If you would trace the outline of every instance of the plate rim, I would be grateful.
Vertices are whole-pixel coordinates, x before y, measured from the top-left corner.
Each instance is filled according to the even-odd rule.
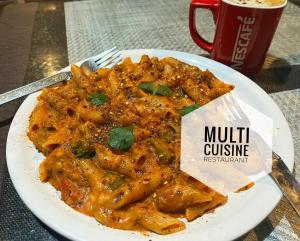
[[[34,214],[37,217],[42,221],[48,226],[57,232],[68,238],[75,240],[81,240],[83,239],[78,239],[71,234],[60,228],[56,225],[47,221],[43,216],[39,215],[38,211],[33,210],[31,205],[26,198],[24,199],[20,186],[14,178],[13,179],[14,173],[13,167],[9,164],[12,163],[8,160],[11,158],[9,153],[10,139],[13,131],[12,126],[16,121],[16,117],[19,112],[27,101],[34,96],[36,97],[40,92],[36,92],[28,96],[22,103],[19,107],[12,121],[8,132],[6,146],[6,161],[10,177],[16,190],[18,194],[26,205]],[[276,107],[282,116],[287,125],[291,141],[293,156],[294,154],[294,147],[293,140],[289,126],[287,121],[278,106],[264,90],[254,82],[247,77],[242,74],[223,64],[207,58],[205,57],[190,53],[178,51],[161,49],[130,49],[128,50],[121,50],[122,54],[125,53],[124,55],[129,52],[137,52],[149,54],[149,52],[161,52],[163,55],[170,54],[170,56],[178,54],[182,55],[188,55],[194,58],[196,57],[196,62],[200,62],[203,61],[216,66],[216,65],[223,69],[230,71],[238,77],[246,78],[249,83],[259,89],[267,95]],[[233,238],[237,238],[244,234],[260,223],[263,219],[247,230],[248,231],[237,232],[237,235],[231,237]],[[269,210],[269,211],[265,217],[269,215],[278,204],[282,195],[281,193],[280,197]],[[60,70],[61,71],[68,69],[70,65]],[[293,168],[294,162],[288,168]],[[84,59],[76,63],[78,64],[86,59]]]

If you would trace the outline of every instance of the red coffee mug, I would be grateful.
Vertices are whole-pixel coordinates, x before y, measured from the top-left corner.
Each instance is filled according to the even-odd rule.
[[[192,0],[190,5],[189,20],[189,26],[191,35],[196,44],[210,53],[212,59],[219,61],[249,76],[256,74],[261,69],[283,10],[286,5],[287,1],[280,5],[271,7],[254,7],[247,5],[243,5],[237,4],[228,0]],[[212,12],[216,28],[214,39],[212,43],[208,42],[198,33],[196,27],[195,14],[196,8],[203,8],[208,9]]]

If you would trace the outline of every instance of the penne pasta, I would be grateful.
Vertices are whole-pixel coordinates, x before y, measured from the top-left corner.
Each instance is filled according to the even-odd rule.
[[[205,193],[204,191],[198,190],[187,185],[178,184],[174,183],[174,184],[165,185],[161,188],[156,191],[156,205],[158,208],[160,210],[167,213],[171,213],[178,212],[186,210],[187,207],[197,204],[211,201],[213,199],[209,193]]]
[[[181,230],[185,229],[185,224],[181,221],[164,213],[158,211],[149,205],[145,205],[141,204],[134,208],[141,217],[139,221],[138,221],[141,225],[147,229],[159,234],[163,234],[164,235],[181,231]]]
[[[124,186],[119,188],[118,190],[113,193],[113,197],[105,203],[105,206],[112,209],[116,209],[122,207],[131,203],[135,201],[144,199],[156,189],[158,188],[162,181],[161,178],[161,172],[157,171],[150,174],[145,175],[141,178],[133,181]]]
[[[115,154],[109,149],[103,145],[96,145],[97,160],[101,168],[115,171],[134,178],[136,175],[134,168],[134,164],[132,160],[128,156],[124,155],[119,155]]]
[[[169,57],[161,59],[144,55],[138,63],[134,63],[130,58],[126,58],[119,64],[110,69],[102,67],[93,73],[85,73],[83,69],[75,65],[71,65],[72,79],[61,85],[45,89],[38,98],[38,103],[30,118],[28,136],[35,145],[46,157],[39,167],[40,181],[49,183],[61,193],[61,198],[67,205],[80,212],[93,217],[107,227],[127,230],[148,231],[163,235],[174,233],[185,229],[184,222],[175,217],[179,216],[191,221],[225,203],[228,199],[180,170],[180,142],[182,109],[194,105],[198,106],[206,103],[231,90],[233,86],[223,83],[208,71],[202,71],[198,68]]]
[[[227,197],[220,195],[222,194],[216,193],[215,194],[210,202],[200,203],[202,204],[196,204],[187,208],[186,209],[185,216],[189,222],[190,221],[191,221],[198,217],[203,215],[204,213],[214,209],[215,208],[223,204],[227,201]]]

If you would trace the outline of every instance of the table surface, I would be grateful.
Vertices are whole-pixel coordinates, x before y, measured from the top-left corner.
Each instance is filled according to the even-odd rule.
[[[0,93],[25,84],[49,75],[75,61],[91,56],[116,45],[119,49],[149,48],[172,49],[207,56],[207,54],[195,45],[190,37],[188,27],[188,0],[173,0],[171,4],[164,0],[77,1],[55,1],[15,0],[8,4],[4,0],[0,0]],[[300,180],[300,46],[300,4],[298,0],[289,1],[285,10],[270,48],[263,68],[253,80],[269,94],[279,106],[289,123],[293,135],[295,150],[295,177]],[[66,240],[41,222],[27,209],[17,194],[9,177],[6,165],[5,151],[6,139],[10,123],[22,100],[21,99],[0,107],[0,240]],[[238,240],[300,240],[300,219],[284,197],[276,209],[259,225]],[[212,18],[208,12],[202,11],[197,17],[200,28],[206,38],[212,39],[214,28]]]

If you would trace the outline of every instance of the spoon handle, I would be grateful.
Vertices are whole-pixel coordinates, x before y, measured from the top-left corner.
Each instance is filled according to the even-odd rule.
[[[276,182],[283,193],[297,213],[300,217],[300,186],[293,175],[283,161],[280,156],[273,152],[273,160],[272,171],[271,175],[275,182]]]

